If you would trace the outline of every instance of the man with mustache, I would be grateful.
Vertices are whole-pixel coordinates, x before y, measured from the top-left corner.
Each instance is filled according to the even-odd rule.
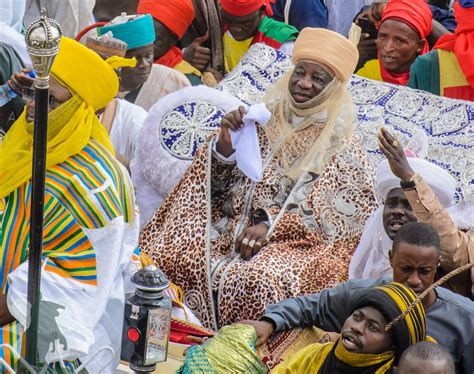
[[[387,325],[401,315],[416,299],[416,295],[408,288],[398,283],[390,283],[386,285],[366,289],[349,302],[349,313],[342,327],[340,338],[335,342],[312,344],[292,355],[272,371],[273,374],[298,374],[313,373],[324,374],[347,373],[385,373],[392,372],[397,365],[404,350],[412,344],[429,339],[426,335],[426,317],[424,307],[419,303],[398,322],[387,330]]]
[[[98,34],[103,35],[109,32],[113,33],[113,37],[127,43],[128,48],[125,57],[130,58],[135,58],[137,62],[136,67],[126,67],[121,69],[120,74],[120,81],[119,96],[124,99],[141,107],[147,111],[162,97],[179,89],[190,86],[189,80],[181,72],[160,64],[154,64],[154,43],[156,39],[152,16],[148,14],[146,15],[135,15],[121,16],[114,19],[109,23],[98,29]]]
[[[417,56],[427,53],[429,49],[427,38],[432,29],[432,14],[430,8],[425,0],[390,0],[384,8],[382,18],[378,27],[378,34],[376,42],[378,58],[367,62],[356,74],[366,78],[401,85],[407,85],[410,73],[410,66],[415,60]]]
[[[327,289],[320,293],[290,299],[268,306],[264,315],[260,321],[243,321],[254,326],[258,335],[257,345],[264,344],[273,333],[300,327],[316,326],[328,332],[340,332],[344,321],[351,311],[347,309],[352,299],[369,287],[385,284],[394,281],[402,284],[413,290],[416,294],[420,294],[434,283],[441,253],[439,236],[434,228],[424,223],[412,222],[404,225],[398,232],[393,243],[393,248],[390,254],[390,261],[393,271],[393,276],[367,280],[351,280],[336,287]],[[474,336],[474,302],[439,286],[423,300],[427,318],[427,334],[433,338],[453,355],[458,372],[470,374],[474,371]]]
[[[300,33],[293,50],[294,69],[287,73],[268,91],[264,101],[270,113],[266,126],[256,125],[251,151],[237,152],[231,141],[231,132],[244,131],[246,111],[244,107],[228,112],[221,121],[220,131],[199,148],[189,169],[141,233],[140,248],[151,256],[165,273],[182,288],[193,309],[203,325],[214,329],[247,318],[259,318],[267,304],[297,295],[315,292],[337,283],[347,276],[346,266],[359,238],[358,234],[373,206],[372,167],[366,162],[358,144],[351,140],[356,118],[346,86],[357,61],[357,50],[349,40],[336,33],[324,29],[306,28]],[[256,167],[249,171],[243,166],[241,157],[255,155],[251,162]],[[345,209],[338,209],[342,200]]]
[[[122,67],[119,74],[120,78],[119,95],[106,106],[101,121],[108,131],[116,151],[116,156],[128,169],[135,154],[135,148],[136,140],[151,106],[162,97],[170,93],[191,85],[185,75],[174,69],[158,64],[154,64],[153,43],[155,39],[155,34],[152,15],[127,15],[114,18],[111,22],[98,29],[99,39],[87,39],[87,45],[105,59],[116,53],[115,48],[111,48],[114,39],[125,44],[125,57],[137,60],[134,67]],[[113,38],[109,37],[109,33],[113,33]]]

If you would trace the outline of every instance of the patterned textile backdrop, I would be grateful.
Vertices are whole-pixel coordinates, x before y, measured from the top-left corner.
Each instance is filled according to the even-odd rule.
[[[474,103],[449,99],[404,87],[373,81],[354,76],[348,85],[353,97],[353,100],[357,107],[359,123],[358,129],[365,147],[376,163],[384,157],[378,149],[376,133],[383,126],[395,133],[400,140],[402,145],[406,146],[411,140],[420,137],[420,133],[426,135],[429,144],[426,159],[440,166],[452,174],[459,181],[455,200],[462,203],[474,203]]]
[[[250,47],[248,51],[239,63],[220,83],[216,88],[227,92],[235,96],[240,100],[248,105],[260,103],[268,87],[275,83],[287,72],[294,66],[291,61],[285,54],[270,47],[264,44],[259,43]]]

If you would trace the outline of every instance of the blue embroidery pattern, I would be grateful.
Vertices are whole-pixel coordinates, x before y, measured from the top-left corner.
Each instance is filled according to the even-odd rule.
[[[382,152],[378,150],[377,133],[381,127],[385,127],[396,134],[402,145],[406,146],[410,141],[415,140],[424,134],[428,141],[427,159],[446,170],[457,179],[458,183],[456,194],[456,202],[474,202],[474,103],[458,100],[449,99],[430,94],[426,92],[413,90],[406,87],[371,81],[354,75],[349,84],[349,88],[357,109],[359,124],[357,130],[361,137],[361,141],[376,164],[383,159]]]
[[[212,103],[200,100],[188,101],[183,104],[178,106],[167,113],[164,117],[160,125],[161,141],[166,150],[179,159],[192,160],[197,149],[219,126],[225,112]]]

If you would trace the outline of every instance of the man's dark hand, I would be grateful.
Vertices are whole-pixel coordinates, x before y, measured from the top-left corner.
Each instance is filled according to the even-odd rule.
[[[359,61],[356,70],[360,68],[368,61],[372,60],[377,59],[377,52],[376,39],[370,37],[370,35],[366,33],[362,33],[360,41],[357,47],[359,51]]]
[[[237,253],[239,253],[243,260],[249,260],[258,253],[265,244],[266,236],[267,232],[269,228],[266,223],[259,223],[259,224],[246,228],[239,236],[236,241],[235,247]]]
[[[203,71],[209,64],[211,57],[211,50],[201,45],[207,41],[209,36],[207,31],[206,34],[202,36],[196,38],[189,46],[185,48],[183,54],[183,58],[197,69]]]
[[[213,74],[214,77],[217,83],[221,82],[224,78],[224,75],[220,72],[215,69],[208,67],[205,71],[210,73]]]
[[[34,79],[29,77],[27,74],[32,70],[29,69],[22,69],[21,73],[14,74],[7,82],[9,86],[17,95],[22,96],[23,94],[23,88],[26,87],[30,87],[34,84]]]
[[[385,0],[378,0],[370,5],[367,11],[367,16],[370,21],[375,24],[377,24],[381,21],[383,13],[383,11],[386,5],[387,1]]]
[[[405,154],[403,148],[396,138],[392,135],[383,127],[378,134],[379,146],[382,151],[386,157],[388,161],[393,174],[401,180],[406,182],[410,180],[413,176],[415,174],[408,162]]]
[[[258,347],[266,343],[272,334],[274,330],[272,323],[265,321],[246,320],[238,322],[238,324],[244,324],[249,325],[254,327],[257,336],[256,347]]]
[[[225,157],[229,157],[234,151],[232,144],[229,129],[235,132],[240,130],[243,126],[242,118],[246,113],[245,107],[241,106],[237,110],[231,111],[225,114],[225,115],[221,121],[220,131],[218,141],[216,148],[219,153]]]

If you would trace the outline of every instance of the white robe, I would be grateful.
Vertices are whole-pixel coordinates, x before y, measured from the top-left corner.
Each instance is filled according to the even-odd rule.
[[[121,159],[130,163],[134,157],[135,153],[135,146],[137,137],[148,114],[147,111],[140,107],[125,100],[116,99],[117,103],[115,115],[110,132],[110,138],[117,154],[121,156]]]

